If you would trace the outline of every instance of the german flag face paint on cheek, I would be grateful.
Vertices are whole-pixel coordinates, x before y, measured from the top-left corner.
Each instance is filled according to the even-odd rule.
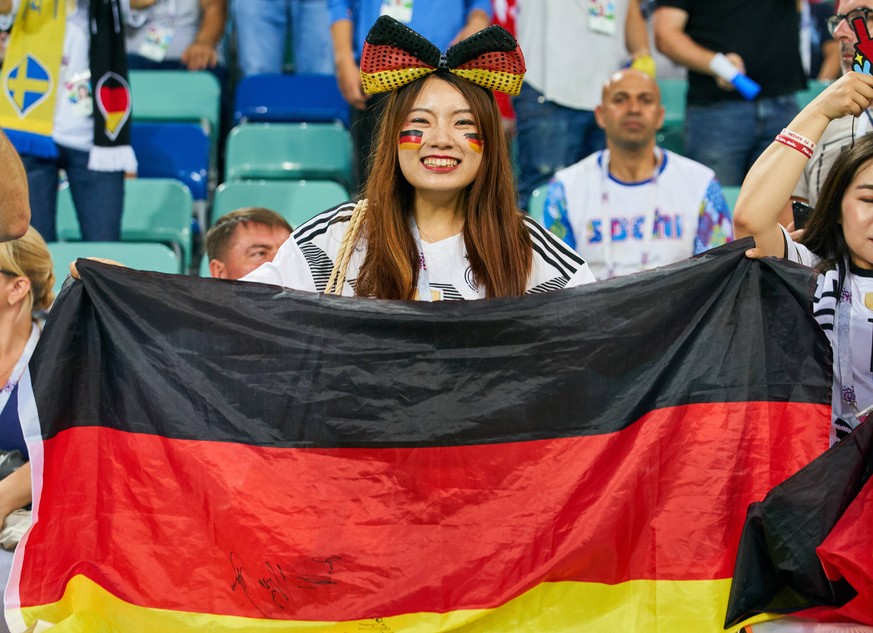
[[[482,152],[482,146],[483,142],[480,137],[479,133],[465,133],[464,136],[466,138],[469,145],[475,152],[480,153]]]
[[[422,141],[422,131],[418,130],[402,130],[399,135],[399,149],[404,150],[417,150],[420,148]]]

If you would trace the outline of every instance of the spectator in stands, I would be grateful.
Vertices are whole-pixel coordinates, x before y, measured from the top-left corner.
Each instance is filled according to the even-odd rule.
[[[30,226],[22,238],[0,244],[0,453],[5,455],[11,451],[18,451],[25,460],[28,455],[18,411],[18,385],[26,369],[41,332],[40,312],[49,308],[53,300],[54,279],[52,262],[46,244],[36,230]],[[30,462],[0,480],[0,522],[3,522],[4,532],[0,532],[0,541],[6,546],[15,544],[4,540],[6,530],[12,527],[11,513],[31,504]],[[0,549],[0,586],[5,586],[11,567],[12,553]],[[29,517],[25,516],[21,528],[29,526]],[[5,630],[5,619],[0,619],[3,624],[0,630]],[[7,456],[5,462],[14,456]]]
[[[745,180],[736,205],[735,224],[738,237],[752,235],[757,246],[748,255],[782,257],[815,268],[820,273],[813,303],[813,313],[831,344],[833,355],[832,423],[831,443],[841,439],[873,410],[873,347],[869,344],[873,336],[873,223],[870,194],[873,184],[873,135],[867,135],[837,157],[825,180],[815,209],[798,242],[777,222],[780,212],[808,159],[811,146],[819,141],[830,122],[848,116],[860,117],[873,101],[873,75],[849,72],[825,90],[800,112],[755,163]]]
[[[246,207],[224,215],[208,230],[205,241],[211,277],[226,279],[239,279],[254,270],[263,263],[272,261],[278,249],[289,237],[293,229],[283,217],[274,211],[260,207]]]
[[[361,54],[368,31],[385,8],[388,15],[420,33],[441,50],[488,26],[491,18],[490,0],[447,0],[440,2],[384,2],[380,0],[329,0],[331,21],[330,32],[332,37],[337,79],[340,90],[350,107],[355,157],[354,162],[356,172],[352,190],[359,190],[366,181],[370,163],[371,146],[378,120],[380,106],[387,95],[367,95],[362,88],[360,69]]]
[[[658,48],[671,59],[689,68],[685,144],[688,156],[711,167],[722,185],[739,186],[748,168],[797,111],[795,93],[806,86],[799,48],[799,15],[794,0],[659,0],[655,13],[655,37]],[[725,77],[736,68],[761,86],[760,94],[753,100],[746,100]]]
[[[231,10],[237,37],[238,64],[243,75],[271,73],[281,73],[284,67],[286,46],[286,39],[290,36],[295,72],[305,74],[333,74],[333,59],[329,32],[330,22],[327,0],[232,0]]]
[[[519,206],[525,209],[532,190],[547,183],[557,170],[575,163],[604,146],[603,133],[594,119],[594,110],[599,101],[601,85],[632,56],[638,65],[644,65],[654,74],[649,48],[647,27],[638,0],[597,0],[585,3],[574,0],[551,0],[547,2],[522,2],[518,10],[517,26],[519,43],[525,52],[529,68],[521,93],[513,102],[516,113],[519,173]]]
[[[594,275],[599,279],[637,272],[683,259],[730,240],[733,232],[730,213],[720,186],[710,168],[656,146],[656,133],[663,123],[664,113],[657,83],[647,74],[633,68],[615,73],[603,87],[602,101],[595,111],[596,123],[605,130],[607,148],[557,173],[551,183],[545,205],[545,226],[575,249],[584,253]]]
[[[804,168],[792,195],[794,199],[807,202],[813,207],[817,204],[819,192],[836,158],[843,149],[857,139],[872,131],[871,124],[873,116],[868,108],[859,116],[846,115],[831,122],[818,142],[812,157]],[[839,44],[840,52],[841,72],[846,73],[851,71],[855,54],[856,35],[850,24],[852,19],[859,17],[866,18],[868,31],[873,32],[873,0],[841,0],[839,7],[841,13],[831,16],[827,23],[829,30]]]
[[[4,134],[0,130],[0,165],[4,166],[4,174],[0,182],[0,242],[21,237],[27,229],[30,218],[30,209],[28,201],[28,190],[25,170],[17,153]]]
[[[424,300],[470,299],[511,296],[557,289],[594,281],[587,265],[576,253],[516,208],[508,148],[494,96],[486,87],[518,92],[525,66],[514,38],[497,25],[452,47],[444,55],[422,37],[388,16],[381,16],[371,30],[362,54],[361,73],[367,92],[392,91],[383,110],[366,199],[332,208],[300,226],[281,248],[273,262],[264,264],[244,279],[304,290],[389,299]],[[449,70],[466,64],[478,70],[463,77]],[[404,68],[390,62],[406,59]]]
[[[801,41],[804,46],[802,52],[804,66],[807,76],[818,81],[833,81],[841,75],[840,66],[840,46],[828,30],[827,19],[835,13],[835,3],[831,0],[803,0],[801,14]]]
[[[124,191],[124,172],[136,172],[136,160],[129,142],[131,104],[126,72],[123,26],[118,18],[122,13],[120,0],[92,4],[87,1],[36,4],[19,0],[0,0],[0,13],[10,19],[10,13],[17,12],[9,46],[2,68],[2,84],[9,98],[0,99],[0,124],[20,154],[27,173],[33,225],[47,241],[56,241],[56,205],[60,169],[66,172],[84,240],[96,241],[119,240]],[[80,98],[80,88],[87,90],[88,98]]]
[[[225,31],[227,12],[227,0],[130,0],[131,11],[129,15],[126,39],[129,68],[208,70],[224,65],[219,46]]]

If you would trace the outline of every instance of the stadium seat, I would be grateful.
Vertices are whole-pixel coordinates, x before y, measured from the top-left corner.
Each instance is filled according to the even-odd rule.
[[[209,137],[197,123],[157,122],[134,122],[131,132],[132,144],[139,165],[138,176],[142,178],[176,178],[187,186],[195,200],[206,200],[209,159]]]
[[[220,106],[220,86],[215,76],[207,72],[199,72],[167,70],[131,70],[129,74],[133,104],[134,119],[138,121],[193,121],[203,123],[213,139],[219,128]]]
[[[115,260],[130,268],[165,273],[179,273],[180,262],[176,254],[166,244],[154,243],[102,242],[55,242],[47,244],[52,258],[55,280],[54,290],[57,295],[68,275],[70,263],[79,258],[97,257]]]
[[[726,186],[722,185],[722,190],[726,200],[729,209],[733,212],[741,187],[739,186]]]
[[[191,226],[193,202],[189,189],[179,181],[172,179],[127,179],[125,183],[125,196],[122,220],[122,242],[160,242],[168,245],[176,252],[183,267],[175,272],[185,272],[190,265],[192,253]],[[57,233],[60,241],[73,242],[82,240],[69,186],[64,184],[58,194]]]
[[[294,74],[263,74],[243,77],[238,84],[235,95],[234,118],[234,125],[244,122],[329,122],[340,121],[347,129],[349,126],[349,106],[340,92],[334,75]]]
[[[207,191],[213,190],[218,180],[218,142],[220,130],[221,87],[216,77],[208,72],[196,72],[180,70],[131,70],[129,74],[132,96],[133,116],[134,122],[192,122],[200,124],[210,140],[208,175],[206,183]],[[198,210],[205,220],[205,204]]]
[[[223,215],[238,208],[253,206],[270,208],[280,214],[295,228],[318,213],[348,200],[350,195],[343,186],[333,181],[306,180],[286,181],[244,180],[227,182],[217,188],[213,205],[212,218],[213,222]]]
[[[535,189],[531,194],[528,204],[528,215],[539,223],[544,225],[544,207],[547,193],[549,188],[549,184],[545,184]]]
[[[188,122],[143,122],[135,121],[132,127],[131,134],[132,145],[138,161],[138,178],[175,178],[185,184],[191,192],[194,199],[194,210],[201,226],[206,226],[207,220],[206,213],[209,190],[210,150],[210,138],[198,123]]]
[[[684,154],[685,150],[684,141],[684,126],[686,106],[687,80],[683,79],[659,79],[657,82],[661,92],[661,99],[665,109],[665,117],[663,125],[656,137],[656,141],[659,146],[679,154]]]
[[[799,109],[803,109],[807,105],[832,82],[828,82],[811,79],[807,83],[807,89],[797,92],[797,100]]]
[[[351,154],[351,138],[348,130],[338,123],[249,123],[234,128],[228,136],[226,155],[226,181],[245,179],[320,179],[335,180],[347,188],[351,180],[352,167]]]
[[[673,127],[681,127],[684,125],[686,105],[686,99],[688,84],[686,79],[660,79],[656,80],[661,92],[661,100],[665,110],[664,128]]]

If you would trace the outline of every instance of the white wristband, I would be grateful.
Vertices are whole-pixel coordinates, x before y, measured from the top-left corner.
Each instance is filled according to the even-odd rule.
[[[729,61],[725,55],[721,53],[717,53],[710,62],[709,65],[710,70],[718,77],[728,82],[732,82],[735,77],[739,74],[739,70]]]

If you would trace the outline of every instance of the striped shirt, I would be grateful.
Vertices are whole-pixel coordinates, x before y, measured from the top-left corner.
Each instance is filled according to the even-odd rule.
[[[324,291],[354,208],[354,203],[345,203],[320,214],[298,227],[281,248],[272,262],[264,264],[243,279],[272,284],[294,289],[318,292]],[[585,262],[579,255],[532,219],[525,217],[525,224],[533,245],[533,264],[527,288],[528,293],[545,292],[593,282],[594,278]],[[485,297],[485,290],[477,284],[469,264],[462,233],[433,243],[423,242],[422,247],[432,298],[438,300],[480,299]],[[353,296],[355,281],[366,254],[366,240],[362,238],[358,242],[349,264],[343,289],[343,296]]]

